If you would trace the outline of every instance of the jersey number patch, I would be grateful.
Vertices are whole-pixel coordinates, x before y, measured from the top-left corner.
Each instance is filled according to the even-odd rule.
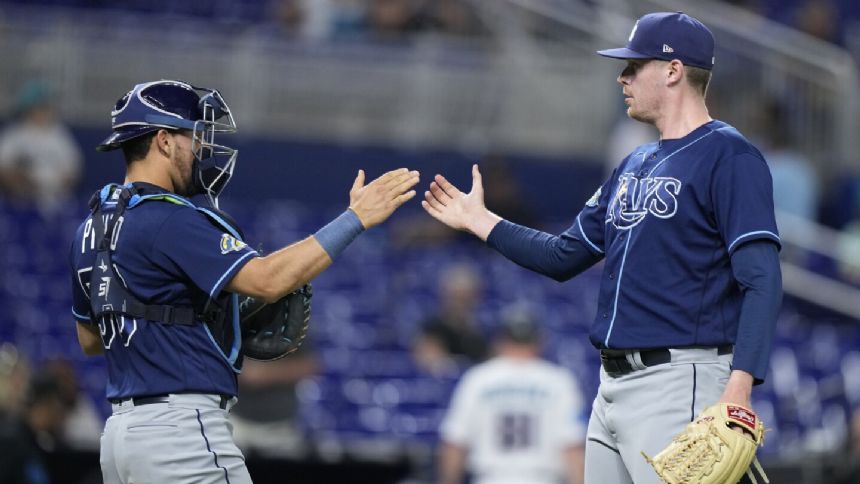
[[[525,449],[531,447],[534,441],[534,419],[532,415],[521,413],[500,414],[497,424],[499,448],[505,451],[512,451]]]
[[[128,347],[134,334],[137,329],[137,320],[133,318],[126,318],[125,316],[113,314],[105,314],[98,323],[103,345],[105,349],[109,349],[115,344],[121,343],[123,346]]]

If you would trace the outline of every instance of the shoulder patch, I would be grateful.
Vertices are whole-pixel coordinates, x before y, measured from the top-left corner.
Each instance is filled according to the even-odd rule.
[[[595,193],[592,196],[586,203],[585,205],[588,207],[592,207],[592,208],[597,206],[602,192],[602,187],[599,187]]]
[[[227,233],[223,233],[220,242],[220,247],[221,253],[225,255],[231,252],[237,252],[245,248],[247,244],[239,240],[233,236]]]

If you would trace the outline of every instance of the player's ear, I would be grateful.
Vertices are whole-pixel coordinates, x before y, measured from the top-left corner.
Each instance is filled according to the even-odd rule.
[[[154,137],[152,142],[153,144],[149,149],[155,149],[164,156],[169,156],[170,152],[170,144],[174,142],[169,132],[165,129],[159,129]]]
[[[685,72],[683,63],[676,59],[675,59],[667,63],[665,72],[666,76],[666,80],[667,86],[673,86],[681,82],[684,78]]]

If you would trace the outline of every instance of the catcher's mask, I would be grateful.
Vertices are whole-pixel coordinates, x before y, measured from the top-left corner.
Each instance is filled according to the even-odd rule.
[[[235,120],[226,102],[217,90],[194,86],[185,82],[173,80],[162,80],[139,84],[118,100],[111,114],[113,133],[96,147],[97,151],[109,151],[120,147],[123,143],[159,129],[191,129],[194,143],[193,188],[189,195],[204,194],[213,206],[218,207],[218,198],[232,176],[238,152],[234,149],[215,142],[215,133],[232,133],[237,131]]]

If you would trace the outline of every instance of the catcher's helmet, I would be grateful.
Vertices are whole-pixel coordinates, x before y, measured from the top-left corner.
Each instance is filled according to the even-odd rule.
[[[119,99],[111,113],[113,133],[96,147],[97,151],[109,151],[120,147],[123,143],[159,129],[184,129],[192,131],[195,143],[193,176],[195,193],[204,193],[217,208],[217,197],[223,190],[232,175],[238,151],[214,142],[215,133],[231,133],[236,131],[235,121],[228,106],[218,91],[194,86],[185,82],[173,80],[161,80],[139,84]]]

